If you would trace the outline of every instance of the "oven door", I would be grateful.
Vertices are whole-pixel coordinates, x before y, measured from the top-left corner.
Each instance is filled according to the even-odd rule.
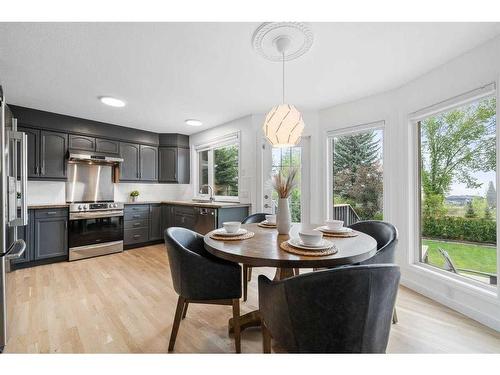
[[[112,216],[110,217],[98,217],[74,219],[69,221],[69,229],[68,233],[69,249],[82,246],[97,245],[109,242],[123,241],[123,216]]]

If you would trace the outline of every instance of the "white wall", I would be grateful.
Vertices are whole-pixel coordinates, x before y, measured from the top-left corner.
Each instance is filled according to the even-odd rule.
[[[190,185],[141,183],[116,183],[114,186],[114,195],[115,201],[122,202],[127,202],[129,199],[129,195],[132,190],[137,190],[141,193],[137,201],[151,201],[174,200],[178,200],[184,195],[186,190],[190,190]],[[66,202],[65,189],[65,182],[55,181],[28,181],[28,192],[27,197],[28,205],[47,204],[63,204]]]
[[[411,151],[415,141],[409,119],[411,113],[490,83],[499,81],[500,73],[500,37],[499,37],[437,68],[425,75],[395,90],[353,102],[335,106],[319,111],[319,135],[325,138],[327,131],[381,120],[385,120],[385,139],[386,153],[384,163],[385,191],[387,204],[385,209],[386,219],[394,223],[399,229],[398,261],[402,271],[402,283],[491,327],[500,330],[500,300],[498,294],[460,282],[453,278],[444,279],[440,274],[413,264],[413,257],[408,256],[411,252],[417,251],[412,230],[414,214],[414,173],[416,166]],[[324,204],[326,207],[326,171],[324,171],[322,184]],[[322,154],[326,156],[326,142],[321,142]]]

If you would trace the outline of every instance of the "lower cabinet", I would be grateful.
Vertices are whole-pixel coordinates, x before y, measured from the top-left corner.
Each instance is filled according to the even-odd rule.
[[[125,206],[124,211],[124,245],[128,246],[140,244],[150,241],[149,231],[150,232],[150,204],[130,204]]]
[[[162,204],[150,204],[150,209],[149,211],[150,215],[150,219],[149,238],[151,241],[155,240],[159,240],[163,239],[163,233],[162,210]]]
[[[22,257],[11,262],[14,267],[24,265],[36,265],[38,261],[42,261],[49,260],[53,258],[63,259],[68,256],[68,239],[67,235],[68,217],[68,210],[64,209],[43,209],[29,210],[28,215],[28,226],[17,227],[18,238],[23,239],[26,243],[26,249]]]

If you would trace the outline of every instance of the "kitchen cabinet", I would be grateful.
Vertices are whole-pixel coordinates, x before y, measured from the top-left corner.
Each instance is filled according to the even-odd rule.
[[[174,206],[174,226],[179,227],[183,227],[194,231],[196,220],[195,210],[194,207],[188,206]]]
[[[162,212],[162,208],[161,204],[150,204],[149,219],[150,230],[149,233],[149,239],[150,241],[163,239],[163,233]]]
[[[70,134],[69,137],[69,148],[71,149],[94,152],[95,151],[96,145],[96,139],[92,137],[78,135]]]
[[[172,147],[160,147],[159,150],[158,166],[159,172],[159,182],[172,183],[188,184],[190,180],[190,153],[188,148]]]
[[[68,243],[67,232],[68,220],[67,209],[58,209],[56,210],[48,209],[35,210],[34,226],[34,254],[33,261],[41,260],[49,258],[68,256]]]
[[[96,152],[102,153],[113,154],[119,154],[120,152],[120,143],[117,141],[110,140],[106,139],[96,138]]]
[[[120,154],[123,159],[123,161],[120,166],[120,180],[125,181],[138,181],[140,176],[139,177],[140,161],[140,145],[136,144],[120,142]]]
[[[150,241],[150,204],[130,204],[125,206],[124,211],[124,246],[130,246],[145,243]]]
[[[142,181],[158,181],[158,148],[156,147],[144,145],[140,145],[140,164],[139,179]]]
[[[41,168],[40,175],[42,178],[55,179],[66,179],[66,159],[68,148],[68,134],[41,130],[40,135],[40,160]]]
[[[25,133],[27,136],[28,145],[27,152],[27,164],[28,178],[34,178],[39,177],[39,173],[40,157],[39,148],[40,130],[18,126],[18,130]],[[20,171],[18,171],[18,176],[20,175]],[[20,166],[20,163],[17,164]]]

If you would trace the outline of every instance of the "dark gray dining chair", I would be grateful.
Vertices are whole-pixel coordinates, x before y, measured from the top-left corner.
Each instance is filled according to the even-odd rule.
[[[360,263],[361,265],[372,264],[395,264],[395,254],[398,237],[398,232],[396,227],[392,224],[387,222],[375,220],[368,220],[366,221],[361,221],[348,226],[352,229],[369,235],[377,241],[377,253],[372,257]],[[396,309],[394,307],[393,318],[393,323],[397,323],[398,321]]]
[[[173,351],[181,319],[185,318],[189,303],[232,305],[233,313],[235,346],[237,354],[241,352],[240,335],[240,307],[239,300],[241,296],[241,267],[237,264],[219,259],[207,252],[204,247],[204,237],[199,234],[188,229],[177,227],[171,227],[165,231],[164,236],[174,289],[179,296],[170,338],[168,350]]]
[[[342,267],[305,274],[274,282],[263,275],[259,276],[259,310],[262,318],[263,340],[263,349],[265,353],[271,353],[271,338],[275,339],[281,348],[293,353],[384,353],[387,346],[391,325],[391,319],[400,280],[400,271],[398,265],[364,265]]]
[[[243,301],[247,301],[248,282],[250,282],[252,277],[252,267],[247,265],[243,264]],[[265,220],[266,213],[256,213],[246,217],[242,220],[242,224],[248,224],[259,223]]]

